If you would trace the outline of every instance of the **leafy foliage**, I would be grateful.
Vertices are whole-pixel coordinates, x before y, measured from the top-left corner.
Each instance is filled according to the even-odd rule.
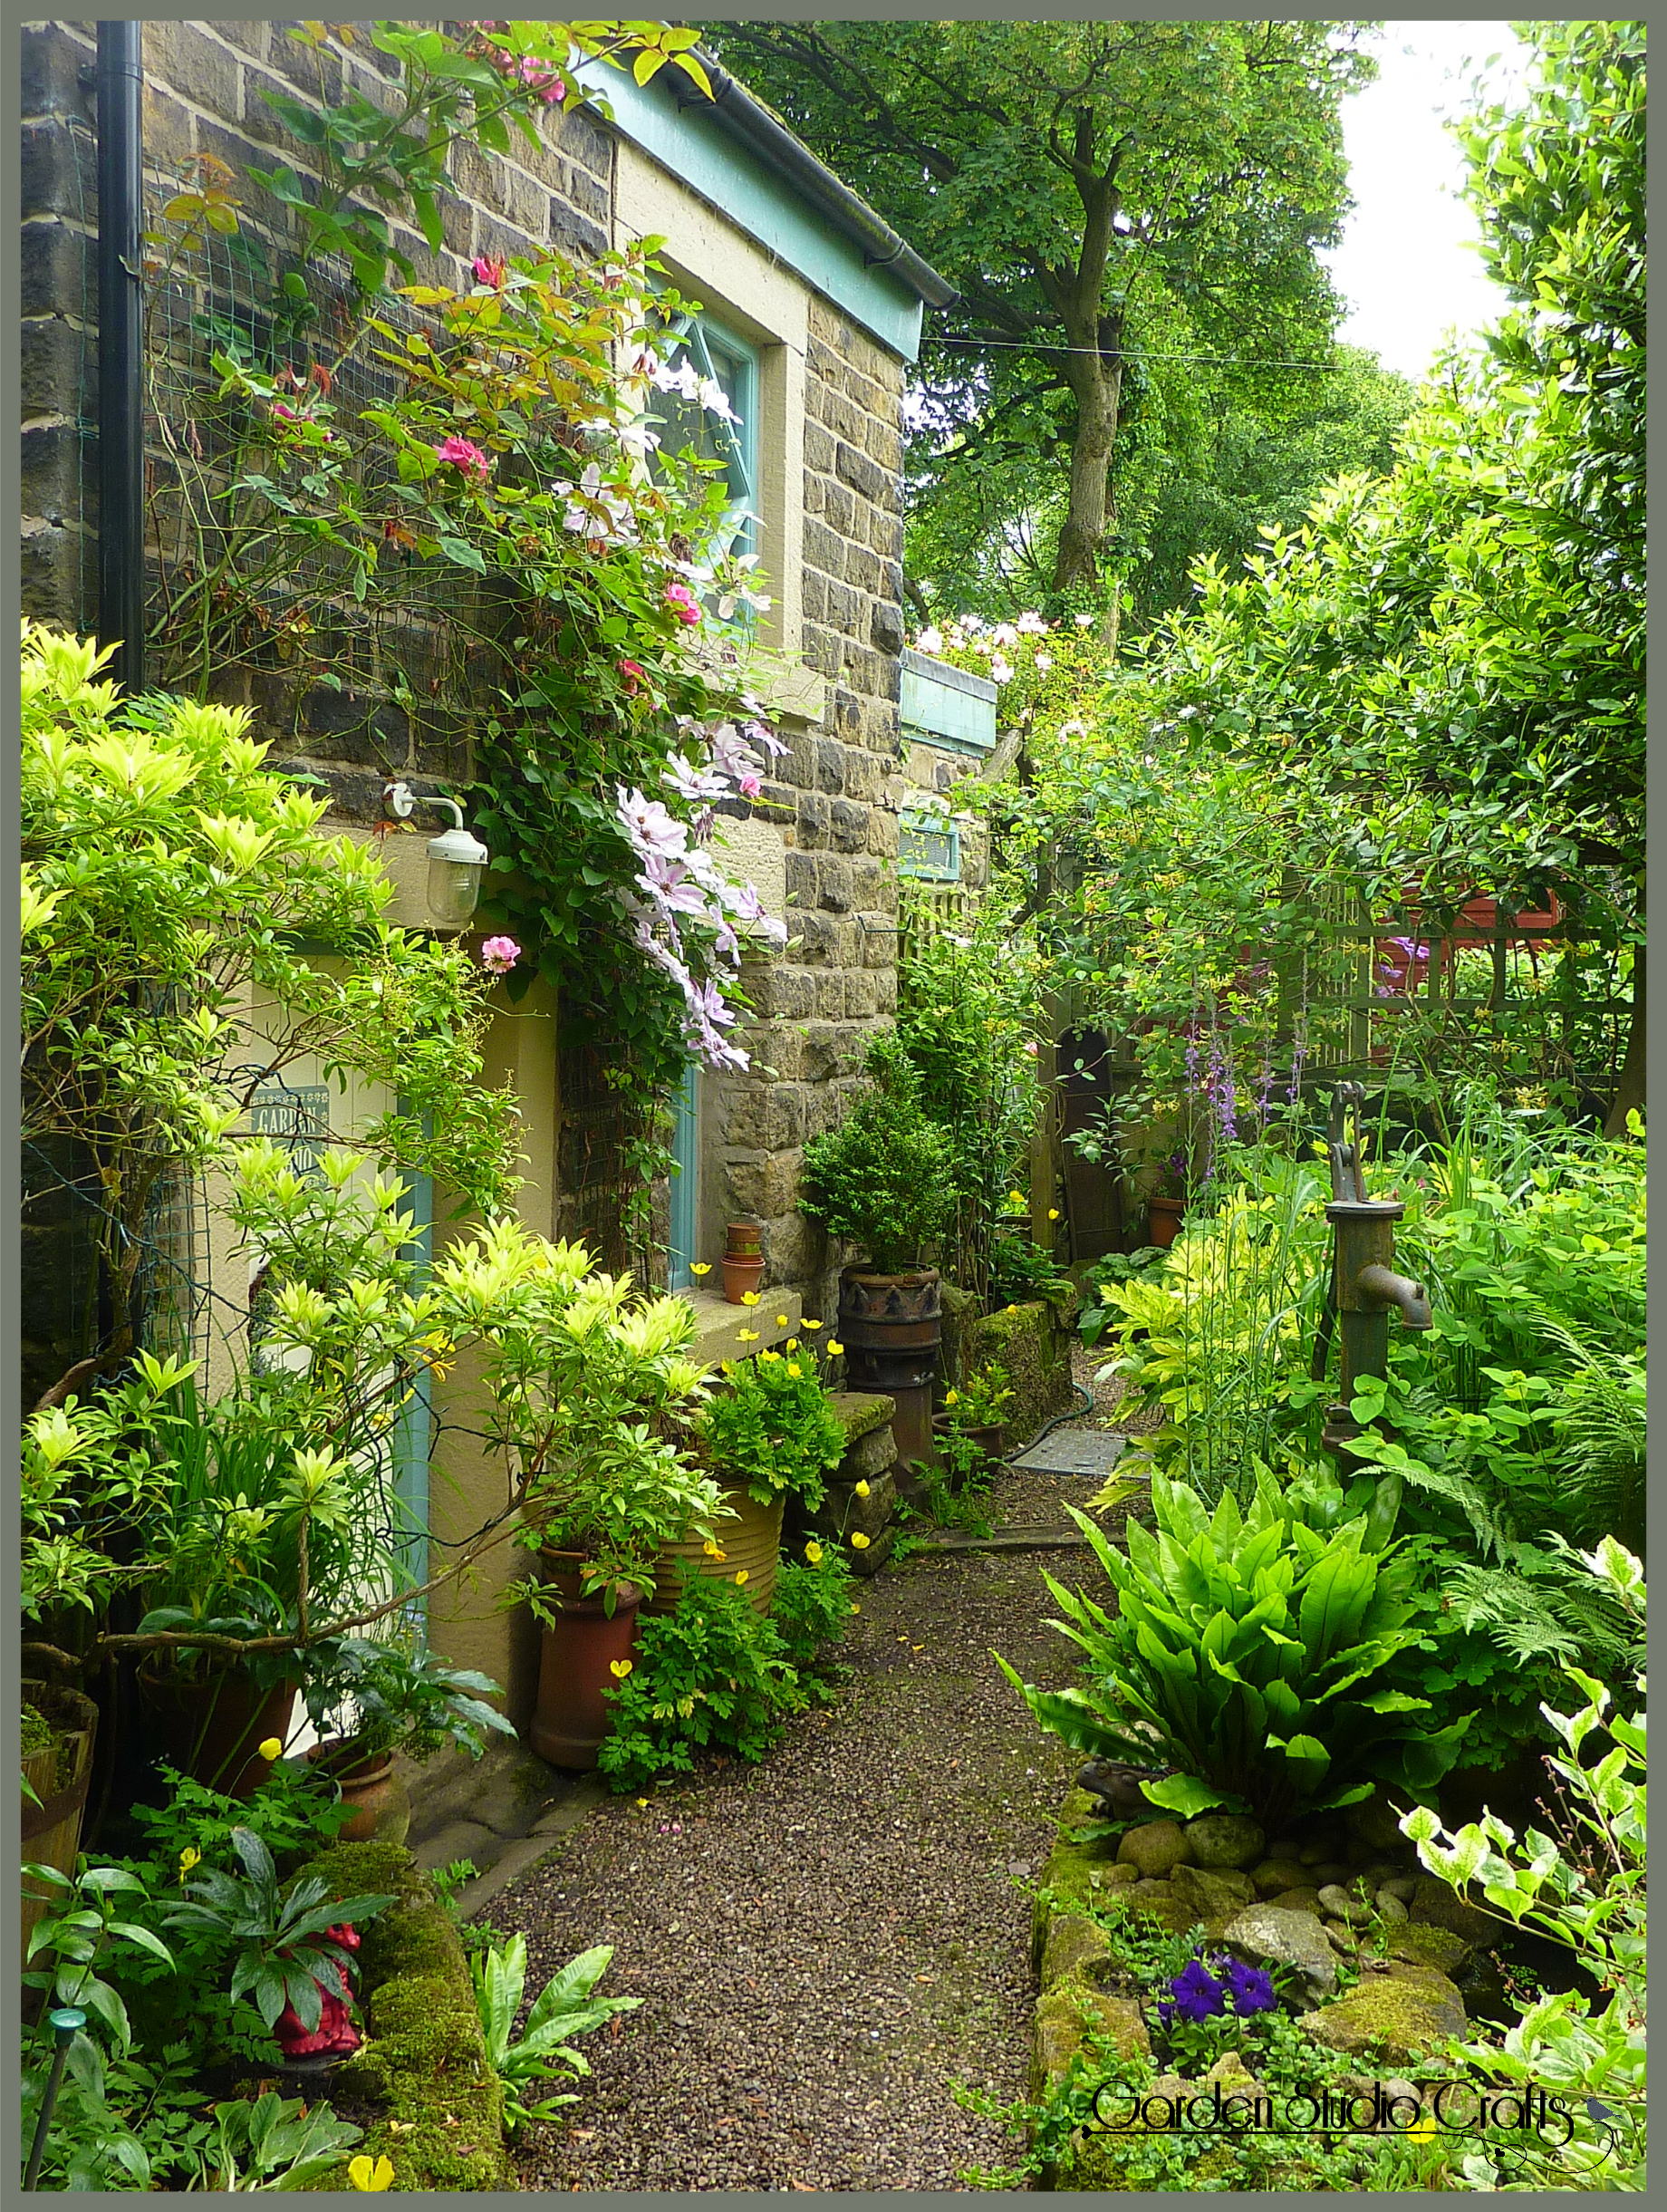
[[[1014,479],[1036,481],[1038,455],[1062,487],[1052,584],[1092,594],[1108,546],[1107,480],[1131,361],[1147,352],[1226,354],[1249,363],[1223,387],[1253,403],[1288,381],[1274,362],[1323,356],[1337,310],[1316,249],[1333,242],[1344,203],[1338,108],[1343,92],[1368,73],[1347,24],[1122,22],[726,24],[710,27],[717,46],[817,150],[960,290],[926,340],[919,407],[924,431],[912,498],[921,511],[948,497],[975,519],[959,536],[950,573],[960,588],[993,533],[980,512],[978,487],[1004,475],[996,505],[1010,516],[1030,504]]]
[[[413,1649],[408,1641],[345,1637],[309,1676],[306,1693],[310,1718],[320,1730],[343,1699],[351,1700],[352,1715],[342,1744],[332,1747],[338,1766],[344,1756],[357,1764],[395,1751],[419,1762],[452,1744],[479,1758],[487,1732],[514,1735],[513,1724],[486,1699],[502,1695],[501,1686],[478,1671],[456,1667],[436,1652]]]
[[[860,1098],[837,1127],[813,1139],[805,1148],[802,1211],[824,1222],[833,1235],[860,1243],[880,1272],[899,1272],[918,1265],[948,1226],[952,1204],[949,1138],[924,1111],[920,1077],[901,1043],[882,1034],[870,1043],[865,1067],[873,1087]]]
[[[1482,2147],[1462,2161],[1467,2184],[1479,2188],[1624,2189],[1643,2187],[1645,2128],[1645,1723],[1642,1710],[1625,1717],[1614,1710],[1612,1694],[1590,1676],[1571,1668],[1567,1675],[1586,1700],[1574,1715],[1541,1708],[1564,1745],[1564,1755],[1547,1762],[1563,1787],[1565,1822],[1553,1832],[1530,1829],[1522,1840],[1492,1811],[1450,1833],[1427,1806],[1418,1807],[1401,1822],[1428,1869],[1459,1890],[1475,1883],[1490,1908],[1517,1926],[1531,1926],[1568,1946],[1600,1991],[1596,2003],[1577,1990],[1563,1990],[1524,2005],[1502,2044],[1465,2041],[1454,2052],[1490,2080],[1537,2084],[1563,2096],[1574,2116],[1574,2131],[1561,2146],[1537,2140],[1504,2182]],[[1607,1537],[1581,1562],[1586,1576],[1642,1628],[1646,1595],[1642,1566],[1626,1549]],[[1594,1763],[1590,1753],[1606,1734],[1612,1747]]]
[[[1453,1763],[1465,1723],[1431,1728],[1429,1702],[1392,1686],[1395,1661],[1421,1639],[1411,1568],[1389,1553],[1365,1550],[1363,1516],[1324,1534],[1307,1526],[1264,1478],[1247,1513],[1226,1493],[1210,1516],[1190,1489],[1152,1474],[1157,1533],[1129,1521],[1125,1559],[1084,1514],[1072,1511],[1117,1595],[1117,1614],[1046,1578],[1067,1619],[1054,1624],[1086,1654],[1088,1686],[1054,1694],[1028,1687],[1002,1662],[1038,1719],[1076,1750],[1151,1765],[1154,1754],[1180,1769],[1175,1779],[1144,1785],[1150,1799],[1187,1814],[1220,1803],[1245,1810],[1275,1830],[1295,1813],[1352,1801],[1370,1793],[1369,1774],[1424,1794]]]
[[[232,1830],[231,1842],[244,1869],[241,1876],[213,1868],[186,1884],[187,1897],[167,1915],[167,1926],[214,1937],[233,1954],[229,1995],[235,1999],[246,1990],[269,2029],[288,2004],[309,2033],[317,2027],[321,2012],[321,1987],[343,1999],[348,1994],[344,1972],[352,1955],[327,1932],[332,1927],[366,1922],[397,1900],[390,1895],[364,1895],[333,1902],[322,1877],[304,1877],[283,1892],[270,1852],[253,1830],[239,1827]]]
[[[525,1937],[516,1932],[502,1946],[477,1952],[469,1962],[489,2063],[505,2087],[505,2124],[513,2134],[530,2120],[546,2120],[578,2099],[569,2092],[528,2101],[535,2082],[589,2074],[589,2062],[573,2045],[575,2039],[643,2003],[639,1997],[600,1997],[593,1992],[614,1956],[612,1946],[596,1946],[574,1957],[544,1985],[517,2036],[515,2027],[523,2004],[526,1968]]]
[[[825,1476],[839,1463],[846,1445],[845,1430],[832,1408],[814,1355],[792,1339],[784,1354],[766,1349],[751,1359],[724,1363],[729,1387],[715,1396],[699,1418],[699,1434],[716,1476],[728,1483],[743,1483],[756,1503],[768,1504],[785,1492],[798,1494],[807,1511],[814,1512],[825,1493]]]

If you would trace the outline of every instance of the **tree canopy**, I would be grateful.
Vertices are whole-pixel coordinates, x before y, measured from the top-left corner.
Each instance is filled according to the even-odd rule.
[[[836,169],[959,287],[960,302],[935,317],[925,343],[916,412],[931,456],[915,478],[920,501],[950,497],[993,469],[1031,474],[1033,506],[1059,501],[1051,584],[1057,593],[1091,593],[1102,581],[1115,517],[1107,492],[1127,382],[1143,356],[1209,356],[1224,364],[1223,391],[1239,404],[1270,406],[1289,385],[1288,362],[1325,359],[1339,307],[1317,249],[1335,243],[1347,202],[1338,108],[1344,93],[1371,73],[1352,23],[735,22],[706,26],[714,45]]]

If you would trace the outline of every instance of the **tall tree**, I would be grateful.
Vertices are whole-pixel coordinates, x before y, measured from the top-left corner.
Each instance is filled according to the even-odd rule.
[[[1340,310],[1316,249],[1335,243],[1347,202],[1338,110],[1342,95],[1371,74],[1352,23],[732,22],[704,26],[715,48],[850,182],[959,287],[960,303],[935,319],[922,358],[920,428],[942,449],[935,480],[1029,462],[1044,492],[1051,462],[1067,478],[1051,580],[1059,594],[1096,586],[1113,522],[1107,494],[1129,359],[1180,329],[1190,350],[1260,362],[1248,377],[1278,380],[1282,362],[1323,354]]]

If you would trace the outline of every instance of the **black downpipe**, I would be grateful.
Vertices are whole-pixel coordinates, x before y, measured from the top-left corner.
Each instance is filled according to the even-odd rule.
[[[145,648],[141,227],[142,207],[142,23],[100,21],[97,26],[99,389],[99,641],[101,645],[120,641],[109,671],[127,693],[135,694],[143,689]]]

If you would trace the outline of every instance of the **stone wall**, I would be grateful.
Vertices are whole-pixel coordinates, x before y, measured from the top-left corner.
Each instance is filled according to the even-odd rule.
[[[795,1209],[804,1144],[841,1120],[858,1087],[869,1039],[896,1008],[898,703],[901,626],[901,363],[821,297],[811,297],[806,364],[804,480],[803,659],[827,685],[821,727],[783,725],[790,748],[751,811],[780,826],[785,843],[787,919],[794,939],[785,953],[748,963],[746,979],[762,1019],[748,1042],[757,1073],[718,1089],[719,1125],[714,1152],[726,1206],[762,1224],[767,1281],[799,1288],[811,1314],[832,1319],[843,1252]]]

